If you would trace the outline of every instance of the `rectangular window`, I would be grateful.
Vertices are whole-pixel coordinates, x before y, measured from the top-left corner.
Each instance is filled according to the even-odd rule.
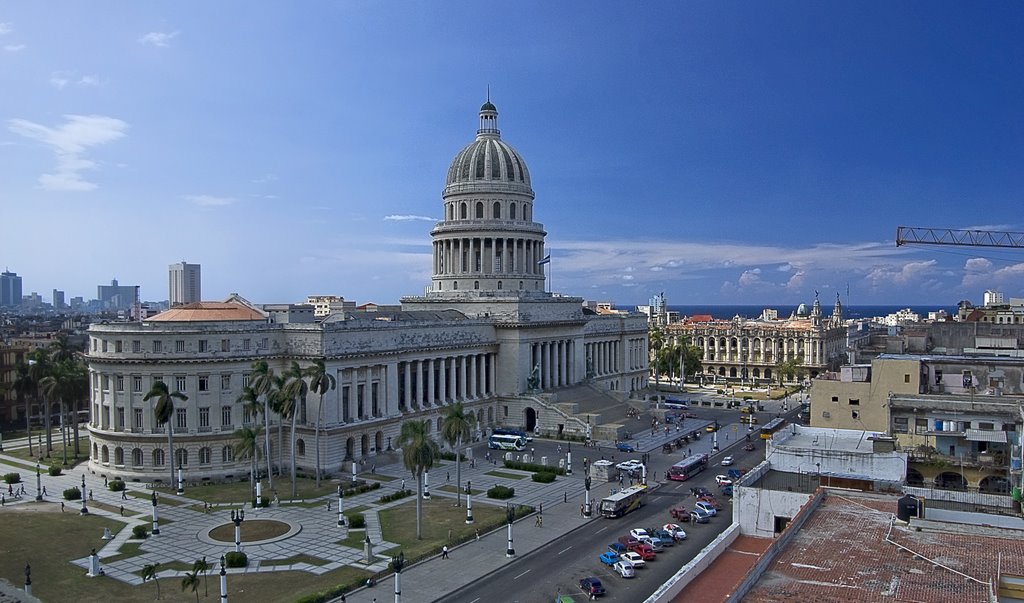
[[[504,406],[503,407],[503,416],[507,418],[509,416],[508,413],[508,406],[506,405]]]
[[[894,423],[894,433],[908,433],[908,418],[904,417],[896,417],[893,419]]]
[[[245,338],[244,340],[243,338],[243,346],[242,346],[244,351],[249,351],[251,348],[251,341],[249,338]]]
[[[228,339],[222,339],[221,342],[221,348],[222,352],[229,352],[230,350],[230,340]]]
[[[261,340],[260,345],[259,347],[264,350],[268,349],[268,338],[264,336]]]
[[[232,410],[230,406],[223,406],[221,412],[222,413],[221,420],[221,427],[230,427],[232,424]]]
[[[221,390],[231,390],[231,374],[225,374],[221,376]]]
[[[380,416],[378,401],[378,390],[379,384],[375,382],[371,384],[371,399],[372,413],[374,417]]]
[[[243,425],[251,425],[253,422],[253,416],[251,410],[247,407],[243,407]]]
[[[242,388],[249,387],[250,381],[250,374],[248,373],[243,373],[242,378]]]
[[[115,351],[116,353],[120,353],[124,350],[122,350],[122,345],[123,345],[121,340],[116,340],[115,343]]]
[[[186,376],[176,376],[176,391],[183,392],[186,388]]]
[[[162,341],[158,340],[154,340],[152,343],[152,351],[155,353],[162,353]]]
[[[133,411],[133,429],[141,430],[143,426],[143,410],[140,408],[134,408]]]
[[[848,399],[848,402],[850,406],[859,406],[860,402],[859,403],[859,399]]]
[[[132,376],[133,382],[132,391],[138,393],[142,392],[142,376]]]
[[[121,392],[125,391],[124,390],[124,377],[120,375],[119,374],[116,378],[116,391]]]
[[[93,338],[92,341],[92,350],[93,352],[97,351],[97,347],[98,343],[97,339]]]
[[[851,418],[855,420],[859,420],[859,412],[855,410],[854,410],[852,411],[851,412]]]
[[[904,377],[904,383],[910,383],[910,374],[905,374]]]
[[[838,403],[839,399],[839,397],[837,396],[832,396],[831,399],[832,402],[837,403]]]
[[[343,414],[342,419],[344,422],[348,422],[351,420],[349,406],[350,389],[347,385],[341,387],[342,413]]]
[[[101,345],[101,351],[103,352],[107,352],[108,350],[108,343],[106,340],[102,340]]]
[[[123,430],[125,426],[125,409],[122,407],[117,407],[117,429]]]
[[[187,429],[187,409],[183,408],[179,408],[175,410],[176,427],[180,429]]]
[[[199,340],[198,343],[198,352],[203,353],[207,352],[208,350],[208,344],[207,340]]]
[[[103,377],[102,375],[102,390],[107,391],[109,391],[110,385],[109,386],[109,381],[110,381],[108,376],[104,375]]]
[[[987,430],[993,430],[995,429],[994,424],[995,423],[989,422],[979,422],[978,425],[978,429]]]
[[[132,343],[132,352],[135,353],[140,353],[141,351],[141,341],[139,340],[133,340]]]
[[[176,340],[175,343],[175,352],[184,352],[185,350],[185,341],[183,340]]]
[[[198,381],[198,391],[203,392],[209,391],[209,376],[199,376]]]
[[[210,427],[210,411],[209,407],[199,407],[199,428]]]

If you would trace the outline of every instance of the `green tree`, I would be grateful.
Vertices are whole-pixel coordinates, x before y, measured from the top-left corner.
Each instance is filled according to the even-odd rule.
[[[25,413],[25,425],[29,448],[29,456],[33,456],[33,447],[31,433],[31,408],[29,400],[31,395],[35,389],[35,385],[29,373],[29,366],[19,359],[15,366],[15,374],[12,387],[17,397],[18,403],[23,405]],[[39,454],[42,456],[42,449]]]
[[[780,388],[784,385],[784,378],[787,378],[791,380],[799,373],[804,361],[802,355],[799,355],[794,358],[779,361],[776,366],[776,369],[779,379]]]
[[[29,373],[36,395],[36,400],[42,403],[44,426],[46,433],[46,456],[48,457],[52,451],[52,412],[48,401],[41,391],[41,381],[49,374],[51,362],[49,350],[41,348],[32,351],[29,355]],[[44,456],[41,450],[39,456]]]
[[[457,402],[443,409],[442,415],[441,436],[456,451],[457,475],[457,506],[461,506],[462,483],[461,478],[461,461],[462,443],[470,438],[470,430],[474,420],[472,411],[466,411],[462,402]]]
[[[261,437],[262,427],[257,425],[253,428],[244,426],[234,431],[233,435],[235,439],[233,450],[235,456],[249,459],[250,463],[250,492],[252,497],[255,497],[255,477],[258,471],[258,459],[261,443]]]
[[[195,574],[202,573],[204,578],[204,596],[208,596],[208,572],[211,568],[211,564],[207,560],[206,555],[200,559],[195,560],[193,566],[193,573]]]
[[[154,400],[154,417],[158,425],[166,423],[168,439],[168,456],[167,460],[170,470],[170,486],[174,485],[174,460],[172,419],[174,414],[174,400],[188,401],[188,397],[180,392],[170,392],[166,384],[162,381],[155,381],[142,400],[147,401]]]
[[[318,358],[306,369],[306,373],[310,380],[310,389],[319,395],[316,422],[315,442],[316,456],[316,487],[319,488],[321,481],[320,440],[323,400],[326,393],[336,388],[336,378],[326,370],[324,358]]]
[[[292,498],[297,497],[296,466],[296,443],[297,437],[296,430],[298,417],[301,409],[305,408],[306,397],[309,391],[309,387],[305,380],[305,373],[296,361],[292,361],[290,367],[284,372],[287,380],[282,391],[285,406],[283,415],[289,417],[291,421],[290,440],[290,473],[292,485]]]
[[[257,399],[262,398],[263,402],[264,431],[265,445],[264,454],[267,466],[268,486],[273,491],[273,485],[270,448],[270,427],[269,410],[270,400],[274,387],[274,372],[265,361],[255,361],[252,367],[252,372],[249,386]]]
[[[189,588],[190,588],[195,595],[197,603],[199,602],[198,587],[200,582],[197,571],[188,573],[183,577],[181,582],[182,592]]]
[[[428,432],[428,420],[410,420],[403,423],[396,444],[401,449],[404,466],[415,475],[417,482],[416,509],[416,539],[422,539],[422,503],[423,477],[424,471],[429,471],[440,452],[437,443],[430,438]]]
[[[161,598],[158,575],[159,562],[144,565],[141,572],[141,576],[144,584],[151,579],[156,583],[157,591],[157,599]]]
[[[665,343],[664,332],[658,328],[653,328],[649,334],[649,343],[652,354],[650,355],[654,360],[654,364],[656,385],[656,389],[660,389],[660,382],[659,359],[660,353]]]

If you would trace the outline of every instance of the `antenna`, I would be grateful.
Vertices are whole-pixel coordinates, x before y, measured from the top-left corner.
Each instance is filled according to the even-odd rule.
[[[488,83],[486,90],[486,98],[487,102],[490,102],[490,96],[489,85]]]

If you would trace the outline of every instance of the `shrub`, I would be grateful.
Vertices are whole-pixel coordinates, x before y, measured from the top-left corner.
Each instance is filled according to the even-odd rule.
[[[21,483],[21,477],[19,473],[13,472],[12,473],[8,473],[3,476],[4,482],[10,484]]]
[[[260,496],[260,507],[266,508],[270,505],[270,500],[268,496]],[[257,501],[254,497],[251,502],[253,508],[256,508]]]
[[[51,476],[60,476],[62,473],[62,468],[57,465],[53,465],[48,468],[48,474]]]
[[[125,490],[126,486],[125,482],[119,479],[115,479],[108,483],[108,490],[115,492],[120,492]]]
[[[515,494],[514,488],[501,485],[497,485],[487,490],[486,496],[490,498],[499,499],[507,499],[512,498]]]
[[[70,501],[79,500],[81,499],[81,492],[79,488],[75,487],[71,487],[63,490],[63,498]]]
[[[241,568],[247,566],[247,553],[232,551],[224,554],[226,567],[231,568]]]
[[[556,480],[556,474],[552,472],[543,471],[545,472],[537,472],[532,475],[532,481],[540,483],[550,483]]]
[[[343,495],[347,497],[356,495],[381,488],[381,483],[375,482],[371,484],[361,483],[360,485],[343,490]]]
[[[504,461],[504,467],[511,469],[515,469],[534,472],[543,472],[552,473],[558,475],[565,475],[565,469],[555,466],[550,466],[533,463],[525,463],[517,461]]]
[[[409,489],[401,490],[394,493],[387,495],[382,496],[378,499],[380,503],[386,503],[390,502],[413,495],[413,491]]]
[[[454,452],[446,451],[442,451],[437,457],[444,460],[452,461],[456,461],[456,455]]]
[[[137,539],[144,539],[148,537],[148,527],[143,524],[135,525],[132,529],[132,538]]]
[[[348,521],[349,528],[354,529],[365,528],[366,524],[365,517],[360,513],[355,513],[351,514],[345,514]]]

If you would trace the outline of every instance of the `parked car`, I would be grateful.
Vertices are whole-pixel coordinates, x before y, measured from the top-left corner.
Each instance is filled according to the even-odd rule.
[[[699,487],[689,489],[691,493],[694,497],[698,497],[707,495],[711,495],[713,494],[710,490],[705,487]]]
[[[642,528],[634,528],[630,530],[629,535],[638,540],[646,538],[650,535],[646,529]]]
[[[678,541],[685,540],[686,538],[686,534],[684,530],[677,524],[668,523],[663,525],[663,530],[671,534],[674,539]]]
[[[723,466],[730,466],[734,464],[734,457],[732,456],[727,456],[722,459],[721,464]]]
[[[729,486],[725,486],[721,489],[721,493],[725,496],[727,496],[732,497],[734,492],[733,489],[733,485],[727,485]]]
[[[713,505],[706,501],[698,501],[695,505],[695,509],[699,509],[703,510],[713,517],[717,515],[717,509]]]
[[[617,542],[612,542],[608,547],[610,552],[612,552],[621,557],[625,553],[629,550],[624,544]]]
[[[662,546],[673,546],[675,542],[674,536],[669,532],[665,530],[661,529],[656,529],[651,532],[657,539],[659,539]]]
[[[630,471],[634,469],[639,468],[642,464],[641,460],[633,459],[628,459],[630,460],[623,461],[615,465],[616,469],[623,471]]]
[[[633,446],[629,444],[624,442],[620,442],[617,446],[617,450],[621,452],[627,452],[631,453],[637,451]]]
[[[732,480],[725,475],[716,475],[715,479],[717,484],[720,488],[726,485],[732,485]]]
[[[714,496],[703,496],[698,498],[696,502],[701,502],[706,503],[712,507],[717,511],[722,509],[721,505]]]
[[[678,505],[678,506],[671,508],[669,512],[671,517],[677,521],[684,522],[690,521],[690,512],[682,505]]]
[[[579,584],[584,593],[591,597],[601,596],[605,594],[606,590],[597,577],[586,577],[581,579]]]
[[[656,553],[652,547],[645,543],[639,543],[629,547],[630,551],[640,555],[643,560],[651,560],[656,557]]]
[[[624,561],[618,561],[612,566],[614,571],[624,578],[631,578],[635,576],[635,571],[633,565]]]
[[[640,541],[636,538],[629,535],[618,537],[618,542],[626,547],[631,551],[633,546],[640,544]]]
[[[661,538],[653,534],[645,538],[641,539],[641,542],[646,544],[652,548],[655,553],[663,551],[664,547],[664,543]]]
[[[728,477],[732,479],[738,479],[743,476],[747,471],[743,469],[729,469],[727,472]]]
[[[707,523],[710,521],[711,515],[702,509],[695,507],[693,511],[691,511],[690,515],[692,523]]]
[[[645,567],[645,561],[643,557],[637,553],[632,551],[621,554],[620,557],[620,561],[630,564],[634,569]]]
[[[599,557],[600,562],[606,565],[612,566],[619,561],[619,555],[614,552],[609,550],[602,553]]]

